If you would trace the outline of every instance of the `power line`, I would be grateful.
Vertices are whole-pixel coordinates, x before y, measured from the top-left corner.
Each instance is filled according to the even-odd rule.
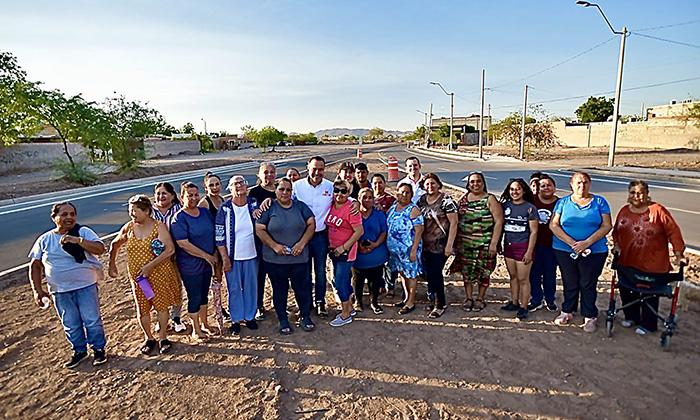
[[[617,37],[612,37],[607,40],[594,46],[563,61],[558,63],[539,71],[511,82],[509,82],[489,89],[493,90],[519,82],[540,74],[569,62],[585,54],[594,50],[611,41]]]
[[[646,31],[661,29],[679,26],[696,23],[700,22],[700,18],[696,20],[683,22],[678,23],[660,26],[646,28],[638,29],[634,29],[631,31],[635,32]]]
[[[532,105],[537,104],[541,104],[557,102],[561,102],[570,100],[579,99],[585,98],[591,96],[597,96],[610,94],[615,93],[614,89],[613,91],[600,92],[598,93],[572,96],[543,101],[535,102],[531,102]],[[700,80],[700,77],[694,77],[690,78],[672,81],[640,86],[630,88],[622,89],[622,91],[632,91],[656,87],[679,83],[687,82],[689,81]],[[512,108],[513,107],[520,106],[520,104],[514,104],[505,106],[492,107],[492,109]]]
[[[657,40],[674,44],[686,46],[700,49],[700,45],[696,45],[667,39],[648,35],[634,32],[634,35],[642,36],[643,37]]]

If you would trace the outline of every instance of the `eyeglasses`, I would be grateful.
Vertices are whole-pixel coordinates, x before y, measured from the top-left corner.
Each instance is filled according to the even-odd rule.
[[[241,186],[246,185],[248,184],[246,180],[237,180],[239,181],[234,181],[232,184],[235,186]]]
[[[346,195],[348,192],[349,191],[345,188],[340,188],[334,187],[333,189],[333,193],[335,194],[339,193],[343,195]]]

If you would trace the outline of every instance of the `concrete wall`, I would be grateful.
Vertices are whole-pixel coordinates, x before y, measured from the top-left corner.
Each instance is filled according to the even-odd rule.
[[[185,154],[199,153],[201,148],[199,140],[178,140],[174,141],[166,140],[146,140],[144,143],[146,158],[150,159],[155,157],[172,155]]]
[[[65,161],[66,159],[62,143],[23,143],[7,147],[0,147],[0,173],[5,173],[15,171],[25,171],[37,169],[43,169],[53,164],[58,159]],[[81,145],[74,143],[68,143],[68,150],[75,160],[82,160],[87,159],[86,149]]]
[[[0,148],[0,174],[11,172],[25,172],[38,169],[43,169],[54,164],[57,159],[66,160],[62,143],[22,143],[16,145]],[[174,141],[164,140],[158,141],[148,140],[144,142],[146,157],[149,158],[187,153],[199,153],[201,144],[196,140],[186,140]],[[68,143],[69,152],[75,160],[87,160],[87,151],[82,145],[75,143]]]
[[[661,119],[621,124],[618,127],[617,146],[633,148],[659,148],[663,149],[680,148],[686,148],[698,150],[700,145],[700,128],[677,119]],[[580,125],[566,126],[564,122],[554,122],[553,126],[554,132],[560,142],[566,145],[578,147],[595,146],[609,146],[612,126],[611,122],[597,123],[592,123],[588,125]]]

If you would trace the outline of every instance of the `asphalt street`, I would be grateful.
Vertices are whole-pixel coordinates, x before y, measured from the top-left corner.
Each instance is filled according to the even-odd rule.
[[[171,182],[177,189],[180,183],[186,180],[194,181],[202,187],[204,175],[207,169],[180,174],[173,174],[155,177],[147,180],[121,183],[117,186],[109,184],[88,193],[67,192],[59,198],[41,198],[23,203],[0,207],[0,223],[4,228],[0,236],[0,272],[10,269],[28,262],[27,256],[32,245],[39,235],[56,227],[50,217],[50,208],[55,202],[70,201],[76,206],[78,213],[78,223],[89,226],[101,237],[116,232],[128,221],[127,206],[128,199],[135,194],[142,193],[152,197],[154,186],[160,182]],[[243,175],[251,185],[255,185],[256,176],[259,164],[256,160],[226,167],[215,171],[225,184],[233,174]],[[302,170],[306,168],[306,155],[275,161],[279,174],[284,174],[290,166]],[[330,162],[354,158],[356,151],[352,150],[330,153],[323,156]]]
[[[410,150],[398,146],[381,151],[385,157],[392,156],[398,158],[401,169],[406,156],[416,155],[421,159],[422,173],[435,172],[443,182],[462,187],[466,185],[465,178],[470,171],[482,171],[486,179],[488,190],[499,196],[511,178],[522,178],[528,181],[531,173],[539,170],[547,173],[553,177],[557,184],[557,195],[562,196],[570,193],[569,184],[572,173],[565,168],[576,167],[575,161],[566,167],[558,166],[544,162],[503,162],[463,161],[450,156],[438,157],[422,154],[418,151]],[[696,251],[700,250],[700,201],[700,186],[651,180],[650,185],[650,197],[670,210],[681,229],[688,248]],[[609,203],[614,217],[618,211],[627,201],[627,185],[631,178],[592,175],[592,183],[591,192],[603,196]]]
[[[59,198],[37,198],[23,203],[0,207],[0,222],[4,228],[0,237],[0,272],[26,263],[29,250],[38,235],[55,227],[49,216],[51,204],[61,200],[69,200],[77,206],[79,223],[90,226],[100,237],[116,232],[128,219],[126,204],[129,197],[140,192],[151,196],[155,183],[166,181],[177,185],[186,179],[202,184],[205,169],[186,173],[166,175],[140,181],[136,180],[115,185],[107,185],[86,193],[68,192]],[[450,156],[434,157],[413,150],[409,151],[402,146],[395,146],[382,150],[383,157],[396,156],[402,169],[406,157],[414,154],[420,157],[424,173],[435,172],[445,183],[465,187],[464,177],[471,171],[480,171],[484,173],[489,191],[499,195],[510,178],[528,179],[531,172],[539,170],[550,174],[557,182],[557,194],[562,196],[570,192],[568,185],[572,173],[561,166],[543,162],[473,161],[460,160]],[[697,251],[700,249],[700,187],[677,183],[657,181],[650,181],[651,196],[670,210],[681,228],[688,247]],[[626,202],[628,178],[594,175],[591,192],[604,196],[610,204],[614,216]],[[234,174],[242,174],[253,186],[258,166],[257,160],[230,166],[215,171],[225,181]],[[278,173],[283,173],[291,166],[302,170],[306,165],[306,157],[294,157],[277,161]],[[355,160],[355,149],[324,156],[331,162],[339,160]]]

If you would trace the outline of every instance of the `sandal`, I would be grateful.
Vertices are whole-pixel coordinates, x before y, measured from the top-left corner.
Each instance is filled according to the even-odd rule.
[[[476,299],[475,302],[477,302],[473,305],[473,309],[472,310],[476,312],[480,312],[484,310],[486,307],[487,306],[485,300],[483,299]],[[480,304],[476,304],[480,302],[482,304],[478,305]]]
[[[315,325],[311,320],[311,319],[307,317],[308,318],[303,319],[300,325],[301,329],[307,332],[311,332],[311,331],[315,330]]]
[[[405,302],[404,301],[401,301],[394,303],[393,306],[399,308],[403,308],[405,306]]]
[[[209,337],[205,335],[206,336],[200,336],[193,333],[191,337],[196,343],[201,344],[206,343],[210,341]]]
[[[293,333],[293,330],[289,324],[289,322],[285,320],[279,323],[279,327],[278,330],[281,335],[289,335]]]
[[[165,354],[169,352],[172,347],[172,343],[167,339],[165,339],[160,341],[160,354]]]
[[[435,319],[439,318],[444,314],[445,310],[446,309],[435,309],[429,313],[427,317],[430,319]]]
[[[399,315],[404,315],[409,313],[415,310],[416,306],[415,304],[411,307],[405,306],[401,307],[401,308],[398,312]]]
[[[470,298],[469,298],[467,299],[466,299],[464,304],[462,305],[462,309],[465,311],[470,312],[473,310],[474,306],[474,300]]]
[[[146,340],[140,349],[140,352],[145,355],[150,355],[153,350],[154,350],[157,343],[156,340]]]

